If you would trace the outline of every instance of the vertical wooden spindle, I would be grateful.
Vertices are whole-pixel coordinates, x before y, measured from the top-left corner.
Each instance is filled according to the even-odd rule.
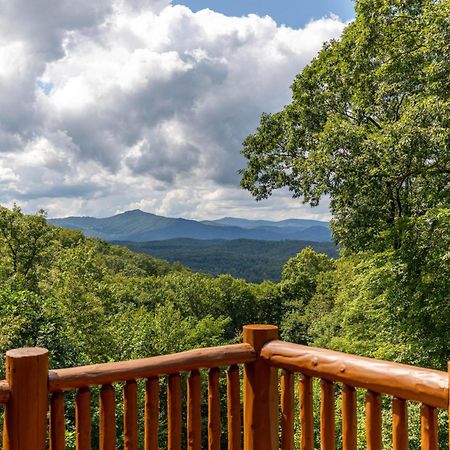
[[[290,372],[283,369],[281,376],[281,426],[282,428],[281,445],[282,450],[294,450],[294,375]]]
[[[335,450],[335,402],[334,383],[330,381],[322,379],[321,382],[321,396],[320,419],[321,450]]]
[[[61,392],[54,392],[51,397],[51,404],[50,409],[51,413],[50,422],[50,450],[65,450],[65,423],[64,400],[64,394]]]
[[[208,450],[220,450],[221,446],[221,425],[220,402],[219,384],[220,376],[220,369],[214,368],[209,370],[208,381]]]
[[[366,392],[366,430],[367,450],[382,450],[382,425],[381,402],[381,398],[379,394],[371,391]]]
[[[45,450],[46,446],[48,398],[48,350],[40,348],[20,348],[22,349],[9,350],[6,354],[6,379],[10,392],[9,400],[5,408],[3,435],[3,450]]]
[[[115,411],[115,391],[113,385],[103,385],[100,390],[100,403],[99,414],[100,418],[99,431],[99,446],[100,450],[116,450],[116,434]]]
[[[314,450],[314,438],[313,415],[313,401],[312,378],[302,374],[299,378],[300,415],[301,431],[301,439],[300,450]]]
[[[250,345],[254,348],[257,358],[254,362],[245,364],[244,369],[244,450],[262,449],[267,450],[278,450],[279,445],[278,438],[278,370],[270,366],[263,360],[259,356],[262,347],[269,341],[278,339],[278,327],[267,325],[248,325],[243,328],[244,342]]]
[[[356,391],[354,387],[344,384],[342,390],[342,428],[343,450],[357,450],[357,426],[356,403]]]
[[[181,450],[182,417],[181,404],[181,379],[179,374],[169,375],[168,382],[167,400],[168,404],[168,450]]]
[[[227,374],[227,410],[228,432],[228,450],[241,450],[241,418],[240,395],[240,389],[239,368],[236,364],[229,367]]]
[[[393,450],[408,450],[408,418],[407,405],[405,400],[397,398],[393,398],[392,403],[392,413],[393,435]]]
[[[189,376],[187,387],[187,438],[188,450],[201,450],[201,429],[202,425],[201,420],[201,377],[199,371],[192,371]]]
[[[158,424],[159,414],[159,378],[151,378],[146,381],[145,396],[144,428],[144,450],[158,450],[159,446],[158,439],[159,422]]]
[[[422,404],[421,407],[421,450],[438,450],[438,423],[437,418],[436,409],[428,405]]]
[[[75,399],[75,411],[76,433],[76,450],[91,450],[91,407],[90,403],[91,399],[89,388],[80,388],[76,394]]]
[[[137,393],[137,384],[135,380],[126,382],[123,393],[124,393],[124,432],[124,450],[138,450],[138,416]]]

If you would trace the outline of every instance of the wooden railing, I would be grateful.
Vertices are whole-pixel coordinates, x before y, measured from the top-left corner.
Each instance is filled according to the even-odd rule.
[[[176,354],[129,361],[48,371],[48,353],[46,349],[32,348],[12,350],[6,354],[6,381],[0,382],[0,404],[4,404],[3,450],[44,450],[48,444],[51,450],[66,449],[66,424],[65,391],[75,391],[75,426],[77,450],[89,450],[95,440],[101,450],[116,449],[116,383],[123,383],[123,447],[127,450],[137,450],[142,441],[145,450],[159,449],[159,411],[160,377],[167,377],[167,449],[181,450],[183,432],[188,450],[201,450],[202,434],[206,434],[208,450],[221,450],[226,440],[228,450],[256,450],[294,449],[295,400],[299,400],[300,450],[312,450],[319,441],[321,450],[334,450],[336,445],[335,411],[337,390],[341,391],[342,449],[357,450],[357,421],[356,388],[366,389],[366,449],[382,450],[382,417],[381,394],[392,396],[392,449],[408,450],[408,401],[421,402],[421,450],[438,450],[437,409],[449,409],[448,373],[361,357],[279,341],[277,328],[269,325],[249,325],[244,328],[244,343],[189,351]],[[227,367],[226,433],[222,432],[220,392],[220,370]],[[94,438],[91,423],[91,391],[94,386],[99,386],[98,438]],[[207,431],[202,428],[201,371],[208,369]],[[320,430],[314,431],[313,378],[320,378]],[[182,373],[189,373],[186,385],[186,426],[182,422]],[[145,401],[141,412],[138,407],[138,380],[145,380]],[[294,386],[298,371],[298,396],[295,395]],[[143,415],[143,427],[139,431],[138,416]],[[241,413],[241,386],[243,386],[243,417]],[[242,383],[240,379],[239,364],[244,366]]]

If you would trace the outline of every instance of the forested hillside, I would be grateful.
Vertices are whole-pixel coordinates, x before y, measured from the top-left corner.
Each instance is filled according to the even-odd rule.
[[[317,251],[334,258],[338,257],[337,248],[333,242],[289,241],[268,241],[240,239],[236,240],[208,240],[186,239],[172,239],[161,241],[137,242],[119,241],[115,244],[126,246],[131,250],[159,257],[173,263],[178,262],[197,272],[208,273],[212,275],[228,274],[252,282],[260,282],[267,280],[276,282],[280,281],[283,267],[287,260],[300,252],[303,248],[310,247]]]

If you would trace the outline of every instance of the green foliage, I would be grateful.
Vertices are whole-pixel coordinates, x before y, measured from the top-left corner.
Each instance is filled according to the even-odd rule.
[[[432,1],[408,2],[359,0],[357,4],[357,18],[344,30],[341,40],[329,42],[311,63],[297,77],[292,87],[292,101],[280,114],[263,114],[256,133],[245,138],[243,153],[247,160],[247,168],[242,171],[242,185],[259,199],[266,198],[275,189],[287,186],[294,195],[316,206],[324,194],[330,196],[335,240],[352,250],[399,248],[404,238],[405,224],[435,208],[448,207],[450,191],[450,106],[448,94],[450,87],[449,74],[450,56],[450,5],[448,1]]]

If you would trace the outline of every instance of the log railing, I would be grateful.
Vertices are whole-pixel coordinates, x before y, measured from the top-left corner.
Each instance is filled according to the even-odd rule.
[[[267,325],[252,325],[244,327],[244,343],[189,351],[137,360],[48,371],[48,353],[45,349],[29,348],[8,351],[6,357],[6,381],[0,381],[0,404],[4,404],[3,450],[44,450],[48,444],[51,450],[66,449],[66,422],[65,391],[75,391],[75,426],[77,450],[89,450],[95,440],[101,450],[114,450],[117,442],[116,403],[117,383],[121,383],[123,402],[123,448],[127,450],[155,450],[159,448],[159,401],[161,376],[167,378],[167,410],[166,443],[163,447],[172,450],[181,450],[183,432],[188,450],[202,449],[202,399],[201,373],[207,369],[207,412],[203,411],[207,423],[206,438],[208,450],[221,450],[225,442],[230,450],[271,450],[293,450],[295,441],[294,425],[297,420],[300,428],[298,440],[301,450],[313,450],[317,444],[324,450],[334,450],[336,446],[335,393],[341,394],[342,450],[357,450],[357,420],[356,389],[366,389],[366,449],[382,450],[382,416],[381,395],[392,396],[392,449],[408,450],[408,401],[421,402],[421,450],[438,450],[437,409],[449,409],[449,381],[447,373],[278,341],[277,327]],[[222,426],[220,394],[221,368],[226,367],[227,396],[225,433]],[[91,405],[92,387],[98,387],[98,436],[93,437]],[[320,379],[320,404],[317,409],[321,426],[314,430],[314,378]],[[145,380],[143,412],[139,410],[139,380]],[[182,405],[182,373],[186,373],[186,405]],[[138,416],[143,415],[143,428],[138,427]],[[299,419],[295,417],[297,398],[299,403]],[[242,382],[240,376],[239,364],[244,366]],[[241,406],[241,386],[243,386],[243,417]],[[182,421],[184,407],[186,412],[186,424]],[[297,378],[298,396],[294,391]]]

